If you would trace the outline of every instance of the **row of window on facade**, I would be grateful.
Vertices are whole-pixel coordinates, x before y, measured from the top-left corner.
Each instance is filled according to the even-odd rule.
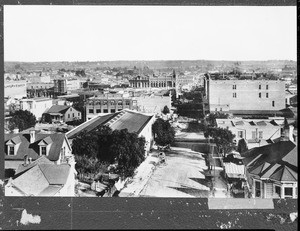
[[[89,105],[101,105],[100,101],[91,101],[90,100]],[[107,100],[103,100],[105,101],[102,101],[102,105],[108,105],[108,101]],[[119,106],[122,106],[123,105],[123,101],[121,100],[120,100],[117,102]],[[116,105],[116,102],[113,100],[111,100],[110,103],[110,105]],[[125,103],[125,105],[129,106],[130,105],[130,101],[126,100]],[[136,105],[136,101],[133,101],[133,105],[135,103]]]
[[[237,98],[237,93],[233,93],[233,98]],[[259,98],[262,98],[262,93],[259,93]],[[266,98],[269,98],[269,93],[266,93]]]
[[[274,184],[272,185],[273,189],[273,195],[271,195],[272,197],[283,198],[296,198],[297,196],[297,187],[295,187],[295,193],[294,191],[294,187],[283,185],[278,185]],[[258,180],[254,180],[255,184],[254,183],[255,189],[254,191],[256,199],[257,198],[261,198],[263,197],[262,192],[263,194],[262,186],[262,182]]]
[[[73,119],[75,116],[75,114],[73,112],[72,115]],[[78,117],[80,117],[80,113],[78,113]],[[70,114],[68,114],[68,118],[70,118]]]
[[[237,88],[237,86],[235,85],[233,85],[233,89],[236,90]],[[259,86],[259,90],[263,89],[262,88],[260,84]],[[266,86],[266,90],[268,90],[269,89],[267,84]]]
[[[244,131],[238,131],[238,138],[244,138]],[[257,132],[256,131],[252,131],[251,133],[252,135],[252,139],[256,139],[257,137]],[[263,131],[258,131],[258,137],[259,139],[263,139]]]
[[[112,107],[109,111],[109,109],[103,109],[103,112],[102,113],[115,113],[115,111],[116,113],[116,109],[112,109]],[[94,109],[89,109],[89,114],[94,114]],[[102,109],[96,109],[96,113],[99,114],[97,113],[101,113],[101,110]],[[121,108],[117,110],[117,111],[121,111],[124,109]]]

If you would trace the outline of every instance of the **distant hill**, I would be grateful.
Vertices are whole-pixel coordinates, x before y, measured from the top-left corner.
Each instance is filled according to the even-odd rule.
[[[278,68],[282,68],[287,65],[288,66],[296,68],[297,64],[296,61],[286,60],[279,60],[257,61],[228,61],[194,60],[161,60],[163,61],[158,60],[156,61],[110,61],[88,62],[4,62],[4,67],[6,72],[29,71],[56,70],[64,68],[65,69],[84,69],[107,68],[112,68],[116,67],[121,68],[142,68],[147,67],[151,69],[180,69],[184,70],[189,69],[198,69],[202,71],[207,71],[215,69],[218,70],[223,71],[229,68],[230,69],[237,66],[242,69],[261,69]]]

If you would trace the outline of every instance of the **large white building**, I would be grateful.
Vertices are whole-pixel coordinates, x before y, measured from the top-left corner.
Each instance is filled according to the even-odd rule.
[[[24,99],[20,100],[20,109],[22,110],[26,110],[30,111],[34,116],[35,114],[36,119],[39,120],[41,119],[43,113],[50,108],[53,104],[53,103],[52,99],[48,98],[32,98],[28,99]]]
[[[234,114],[270,114],[278,112],[280,110],[285,108],[285,84],[283,81],[265,80],[213,80],[209,78],[205,80],[205,84],[206,96],[208,100],[209,104],[209,108],[210,112],[223,111],[230,112]]]

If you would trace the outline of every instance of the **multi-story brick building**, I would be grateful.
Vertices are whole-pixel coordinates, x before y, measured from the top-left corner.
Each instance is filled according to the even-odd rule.
[[[105,114],[114,113],[120,111],[124,109],[129,109],[134,110],[145,113],[149,113],[156,114],[161,112],[166,105],[170,110],[171,106],[171,96],[144,95],[135,96],[131,96],[123,94],[104,94],[102,95],[95,96],[88,99],[86,105],[86,120],[90,119],[97,115],[101,114]]]
[[[210,112],[220,111],[224,111],[229,112],[235,114],[272,114],[279,113],[279,109],[280,110],[285,108],[285,85],[283,81],[267,80],[213,80],[209,78],[205,78],[205,93],[209,103],[209,108]]]
[[[136,109],[137,107],[136,101],[129,97],[123,97],[123,95],[119,94],[108,94],[104,95],[99,95],[88,99],[86,105],[86,119],[88,120],[99,114],[105,114],[114,113],[120,111],[124,109]]]

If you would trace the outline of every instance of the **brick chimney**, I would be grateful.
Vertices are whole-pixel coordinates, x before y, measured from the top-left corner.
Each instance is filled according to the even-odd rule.
[[[35,137],[36,139],[35,135],[36,137],[35,130],[30,130],[30,143],[34,143],[35,141]]]

